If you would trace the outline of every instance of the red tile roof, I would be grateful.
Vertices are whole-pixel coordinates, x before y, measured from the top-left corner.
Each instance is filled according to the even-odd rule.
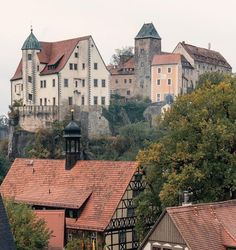
[[[184,48],[190,55],[193,59],[197,61],[204,62],[215,65],[219,65],[227,68],[232,69],[228,62],[226,60],[219,52],[212,50],[211,50],[204,48],[198,47],[193,45],[187,44],[184,42],[181,43],[181,44]]]
[[[236,200],[232,200],[228,201],[214,203],[200,204],[188,206],[183,206],[167,208],[162,214],[143,241],[139,249],[144,249],[145,244],[148,242],[149,238],[155,230],[164,217],[165,214],[168,213],[177,229],[181,235],[187,246],[189,250],[225,250],[225,247],[236,247]]]
[[[40,73],[42,75],[51,74],[56,73],[63,69],[68,60],[76,46],[80,41],[87,40],[91,37],[89,36],[83,36],[85,37],[81,37],[73,39],[66,40],[55,42],[40,42],[41,50],[38,54],[38,56],[40,63],[45,64],[46,64],[44,68]],[[11,80],[15,80],[23,78],[22,77],[22,64],[20,63],[14,75]],[[58,63],[57,67],[53,69],[48,69],[48,66],[56,64],[57,63]]]
[[[181,62],[181,55],[179,54],[167,54],[159,55],[159,54],[154,56],[152,61],[152,65],[160,65],[173,64],[177,64]]]
[[[224,246],[232,246],[236,247],[236,199],[235,200],[223,202],[207,204],[202,204],[184,207],[167,208],[167,212],[172,219],[175,225],[181,234],[189,248],[189,249],[194,250],[202,249],[203,250],[207,250],[211,249],[218,250],[225,250]]]
[[[64,248],[64,239],[65,219],[65,214],[64,210],[34,210],[34,212],[37,216],[38,218],[43,219],[45,220],[47,227],[51,232],[52,230],[52,234],[49,240],[48,249],[49,250],[63,250]]]
[[[134,57],[132,57],[122,64],[118,65],[119,66],[108,65],[107,68],[111,74],[112,75],[134,75],[134,71],[135,63]]]
[[[129,183],[137,168],[138,163],[134,162],[93,161],[78,161],[74,167],[70,170],[65,170],[65,160],[23,159],[16,159],[10,169],[1,186],[1,193],[6,197],[13,197],[16,201],[25,203],[45,206],[75,208],[83,207],[82,213],[78,219],[66,219],[66,227],[96,230],[102,231],[106,228],[114,213]],[[30,161],[34,161],[31,166]]]

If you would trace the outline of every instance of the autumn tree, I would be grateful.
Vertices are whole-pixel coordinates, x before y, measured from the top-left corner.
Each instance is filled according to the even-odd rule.
[[[44,249],[47,247],[48,243],[51,233],[46,227],[45,221],[41,219],[38,219],[29,206],[22,204],[17,204],[12,201],[8,200],[9,201],[5,201],[5,205],[12,233],[16,244],[17,250],[33,250],[31,249],[38,250]]]
[[[138,204],[137,212],[139,220],[138,224],[140,231],[145,230],[145,225],[142,214],[144,213],[147,217],[153,214],[152,210],[147,208],[156,207],[156,215],[159,215],[164,207],[179,205],[180,201],[179,198],[182,191],[187,190],[193,192],[192,199],[193,203],[219,201],[236,198],[236,97],[236,80],[228,76],[222,78],[222,82],[215,84],[202,84],[202,86],[190,94],[179,97],[173,105],[170,111],[166,112],[164,119],[159,124],[160,128],[165,132],[162,138],[145,150],[139,153],[138,158],[146,173],[147,190]]]

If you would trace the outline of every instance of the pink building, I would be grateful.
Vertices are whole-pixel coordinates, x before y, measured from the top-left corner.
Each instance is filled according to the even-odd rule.
[[[155,55],[152,62],[151,71],[151,98],[152,102],[158,102],[165,101],[168,103],[172,102],[179,94],[183,94],[188,92],[192,87],[192,80],[193,68],[190,63],[186,60],[184,56],[179,54],[164,54],[160,55]]]

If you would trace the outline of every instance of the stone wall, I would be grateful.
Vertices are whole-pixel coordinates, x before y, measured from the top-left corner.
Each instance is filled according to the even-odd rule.
[[[42,128],[50,128],[53,121],[59,120],[59,121],[71,119],[71,109],[75,110],[74,111],[74,119],[78,121],[81,125],[82,134],[86,135],[90,139],[96,138],[110,134],[109,124],[106,118],[102,114],[102,110],[106,107],[98,106],[84,106],[80,107],[76,105],[72,106],[64,105],[59,108],[56,106],[29,106],[21,107],[17,108],[19,112],[19,125],[23,130],[31,132],[36,132]]]

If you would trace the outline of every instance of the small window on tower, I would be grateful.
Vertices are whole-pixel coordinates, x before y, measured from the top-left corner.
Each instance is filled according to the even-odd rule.
[[[33,98],[32,94],[29,94],[28,97],[30,101],[31,99],[31,102]]]
[[[28,54],[28,60],[31,61],[32,59],[32,54]]]
[[[30,82],[32,82],[32,77],[30,76],[28,76],[28,82],[32,83]]]

